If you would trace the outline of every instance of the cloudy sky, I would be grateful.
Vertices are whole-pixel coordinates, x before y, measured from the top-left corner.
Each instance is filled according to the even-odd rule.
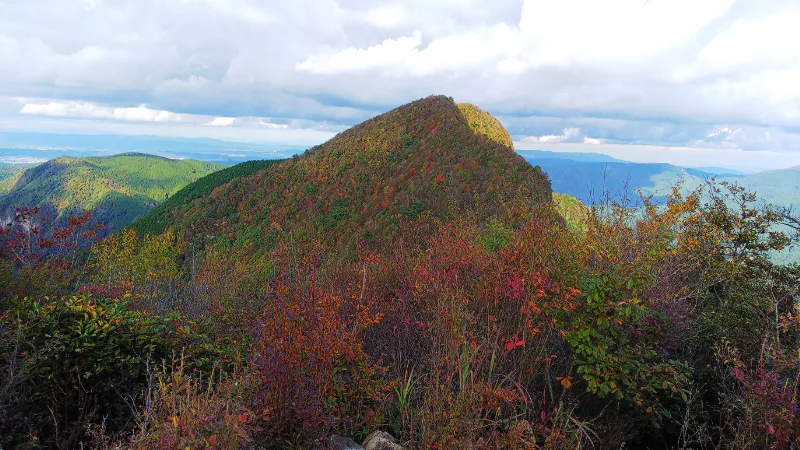
[[[0,0],[0,130],[88,133],[112,133],[215,137],[222,139],[302,145],[318,144],[337,132],[388,109],[431,94],[443,94],[481,106],[497,116],[511,132],[519,149],[599,152],[638,161],[663,161],[692,166],[723,166],[751,170],[800,166],[800,1],[791,0],[331,0]]]

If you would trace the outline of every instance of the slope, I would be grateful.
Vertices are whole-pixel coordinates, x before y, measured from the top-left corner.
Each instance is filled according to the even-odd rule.
[[[734,181],[745,187],[749,190],[756,192],[761,198],[768,202],[778,206],[791,206],[800,207],[800,166],[785,169],[763,172],[746,176],[738,179],[731,179],[728,181]]]
[[[175,215],[175,211],[191,205],[193,201],[209,194],[216,188],[230,182],[235,179],[249,176],[261,170],[266,169],[275,164],[282,162],[282,160],[255,160],[244,162],[209,174],[191,183],[163,202],[131,225],[131,228],[141,235],[148,234],[159,234],[164,232],[169,224],[169,217]]]
[[[4,181],[15,176],[23,171],[27,168],[31,166],[30,164],[16,164],[0,163],[0,193],[2,193],[2,185]]]
[[[383,114],[341,133],[329,141],[298,156],[244,178],[238,178],[216,188],[208,195],[164,213],[172,228],[188,235],[212,240],[209,245],[226,247],[254,245],[264,250],[274,244],[276,232],[290,229],[294,240],[314,240],[346,247],[357,239],[369,243],[393,237],[403,224],[439,218],[452,218],[465,211],[473,212],[479,219],[500,213],[512,205],[551,202],[550,182],[542,171],[529,165],[509,147],[494,139],[507,135],[489,114],[473,114],[468,121],[462,110],[451,98],[435,96],[419,100]],[[467,107],[472,113],[480,110]]]
[[[175,160],[143,154],[123,154],[118,156],[83,158],[61,157],[26,170],[13,179],[8,180],[7,192],[0,199],[0,219],[7,220],[13,218],[16,208],[22,206],[39,206],[46,216],[59,220],[85,210],[93,211],[96,222],[105,225],[110,233],[120,230],[189,183],[220,168],[218,164],[187,160]]]

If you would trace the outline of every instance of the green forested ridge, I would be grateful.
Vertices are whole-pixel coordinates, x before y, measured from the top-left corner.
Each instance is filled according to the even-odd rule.
[[[115,156],[79,158],[61,157],[30,168],[5,181],[5,194],[0,199],[0,218],[7,220],[13,219],[17,206],[38,206],[51,218],[59,220],[86,210],[93,212],[95,221],[107,226],[109,234],[118,231],[188,184],[222,167],[218,164],[188,160],[173,160],[161,157],[141,154],[123,154]]]

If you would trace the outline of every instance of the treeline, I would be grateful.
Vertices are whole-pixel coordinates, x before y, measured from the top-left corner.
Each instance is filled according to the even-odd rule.
[[[361,438],[379,428],[390,432],[410,448],[615,448],[626,447],[791,449],[800,445],[800,415],[797,411],[800,343],[798,305],[799,267],[773,264],[769,253],[797,243],[797,236],[773,231],[787,219],[736,185],[709,183],[685,195],[677,187],[664,205],[632,210],[609,202],[587,210],[561,201],[569,220],[553,214],[551,204],[513,205],[497,214],[463,211],[457,218],[405,220],[384,247],[372,247],[354,239],[350,250],[275,224],[269,253],[250,246],[196,249],[177,232],[141,236],[130,230],[96,243],[87,254],[72,251],[93,236],[85,219],[74,219],[66,229],[39,230],[35,212],[25,211],[3,233],[2,309],[0,319],[0,435],[4,447],[80,448],[324,448],[331,433]]]

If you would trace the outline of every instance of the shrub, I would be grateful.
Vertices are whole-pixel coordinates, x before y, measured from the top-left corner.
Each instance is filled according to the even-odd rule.
[[[301,252],[297,257],[298,265],[291,268],[288,250],[280,259],[281,274],[270,283],[266,309],[255,331],[254,347],[251,356],[259,382],[255,402],[263,427],[262,434],[279,449],[285,445],[304,446],[319,445],[320,439],[335,431],[361,434],[367,425],[376,425],[378,407],[385,398],[390,386],[381,379],[379,367],[369,360],[362,347],[362,341],[365,330],[380,320],[381,316],[372,312],[373,300],[362,296],[366,286],[349,286],[340,294],[319,287],[316,283],[319,258]],[[368,269],[371,259],[364,257],[363,272]]]
[[[40,301],[28,299],[12,300],[10,311],[0,318],[0,367],[3,375],[0,403],[0,433],[4,446],[14,447],[28,444],[47,447],[72,448],[87,440],[87,432],[90,425],[102,426],[106,433],[112,434],[123,431],[128,427],[132,404],[136,402],[146,381],[147,362],[158,361],[164,357],[164,348],[159,337],[159,322],[141,313],[126,310],[124,302],[92,298],[88,294],[63,298],[46,298]]]

